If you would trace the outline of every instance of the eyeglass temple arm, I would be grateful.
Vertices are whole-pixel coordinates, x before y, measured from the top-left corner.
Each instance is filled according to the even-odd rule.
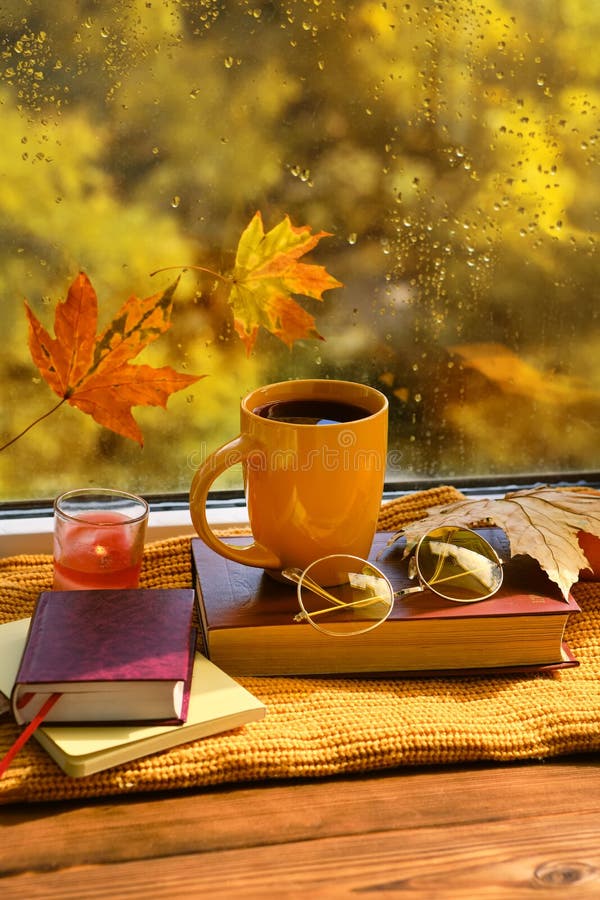
[[[346,609],[370,605],[376,602],[384,601],[386,598],[382,596],[373,596],[349,602],[338,602],[340,606]],[[310,615],[303,611],[297,613],[294,617],[294,621],[302,621],[308,618],[313,618],[314,616],[321,615],[332,612],[335,608],[331,606],[320,610],[311,611]]]
[[[478,569],[471,569],[462,571],[440,578],[436,578],[435,574],[426,582],[417,586],[409,587],[394,592],[394,597],[402,597],[406,595],[425,591],[428,587],[461,578],[467,575],[473,575],[478,578]],[[483,579],[479,578],[480,582]]]
[[[293,582],[299,585],[301,578],[304,585],[312,591],[312,592],[338,606],[345,606],[346,604],[327,591],[311,578],[306,576],[302,579],[303,572],[297,568],[283,569],[281,573],[284,577]]]

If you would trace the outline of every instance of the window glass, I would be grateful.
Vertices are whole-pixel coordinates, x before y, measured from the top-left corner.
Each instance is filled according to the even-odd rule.
[[[239,398],[260,383],[307,376],[370,382],[390,397],[389,480],[399,483],[580,473],[597,470],[600,375],[598,308],[600,5],[584,0],[421,0],[377,2],[333,0],[123,0],[113,3],[78,0],[3,0],[0,12],[0,98],[3,136],[0,142],[1,442],[6,443],[58,403],[29,357],[24,300],[52,334],[54,311],[81,270],[87,274],[99,298],[99,328],[104,328],[129,296],[146,297],[166,288],[187,265],[229,273],[242,232],[258,209],[268,230],[289,216],[293,226],[328,232],[307,258],[344,283],[318,300],[296,296],[325,340],[301,339],[290,348],[263,329],[249,355],[234,330],[226,283],[195,269],[183,272],[175,293],[172,327],[134,361],[207,377],[170,397],[167,410],[143,405],[133,410],[144,437],[143,449],[65,403],[0,453],[0,500],[50,497],[65,487],[104,484],[152,494],[188,490],[195,464],[237,431]],[[221,486],[239,486],[237,470]]]

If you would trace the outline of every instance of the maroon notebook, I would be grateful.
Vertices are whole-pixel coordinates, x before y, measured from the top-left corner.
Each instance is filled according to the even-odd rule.
[[[307,622],[293,622],[298,609],[295,586],[275,580],[261,570],[223,559],[198,539],[192,539],[192,558],[195,575],[198,611],[205,654],[232,676],[261,675],[398,675],[414,677],[469,674],[536,673],[579,665],[563,640],[568,617],[580,609],[572,597],[565,601],[556,585],[552,584],[534,560],[528,557],[508,558],[506,536],[496,528],[484,531],[506,562],[504,584],[494,597],[474,604],[452,603],[427,590],[397,599],[389,619],[375,630],[350,637],[331,637],[318,632]],[[377,534],[370,558],[383,570],[396,590],[415,583],[409,579],[401,543],[385,548],[391,533]],[[234,545],[247,544],[250,538],[232,537],[226,540]]]
[[[41,594],[35,607],[11,699],[15,720],[20,724],[31,721],[51,694],[61,695],[45,718],[45,722],[63,723],[84,722],[89,724],[126,723],[182,723],[186,720],[196,635],[192,625],[194,594],[193,590],[136,590],[47,591]]]

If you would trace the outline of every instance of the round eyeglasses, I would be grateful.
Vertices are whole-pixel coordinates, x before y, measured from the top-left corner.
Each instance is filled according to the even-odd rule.
[[[388,577],[372,563],[354,556],[337,554],[318,559],[303,570],[290,568],[283,570],[282,575],[296,584],[300,610],[293,620],[307,622],[323,633],[336,636],[349,636],[364,633],[377,627],[389,617],[396,598],[428,589],[447,600],[460,603],[480,602],[494,595],[502,585],[503,577],[502,562],[493,547],[478,532],[462,527],[445,526],[426,532],[417,543],[409,563],[409,577],[418,579],[420,584],[395,591]]]

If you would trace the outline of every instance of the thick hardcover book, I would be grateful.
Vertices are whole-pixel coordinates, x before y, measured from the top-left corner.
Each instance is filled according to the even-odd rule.
[[[186,719],[196,634],[192,626],[194,595],[193,590],[135,590],[46,591],[41,594],[35,607],[11,698],[13,714],[18,725],[31,721],[51,695],[61,694],[45,717],[46,722],[158,722],[181,723]]]
[[[192,556],[201,633],[205,655],[232,675],[397,675],[410,676],[548,671],[578,665],[563,640],[568,617],[580,609],[571,596],[567,601],[531,557],[508,558],[506,537],[497,529],[487,529],[482,532],[496,547],[505,562],[504,584],[497,594],[486,600],[468,604],[447,602],[428,589],[396,599],[391,615],[382,625],[366,633],[341,637],[325,635],[306,622],[293,622],[298,609],[296,586],[279,582],[261,570],[227,560],[210,550],[200,539],[192,539]],[[370,559],[388,576],[395,590],[412,585],[400,542],[386,548],[390,533],[377,534]],[[249,539],[227,538],[230,543],[243,544]]]
[[[195,657],[186,724],[145,726],[123,725],[43,725],[35,731],[34,737],[67,774],[74,777],[84,776],[186,743],[240,727],[263,718],[267,711],[262,702],[198,652]],[[0,689],[7,697],[11,693],[28,631],[29,618],[0,625]]]

